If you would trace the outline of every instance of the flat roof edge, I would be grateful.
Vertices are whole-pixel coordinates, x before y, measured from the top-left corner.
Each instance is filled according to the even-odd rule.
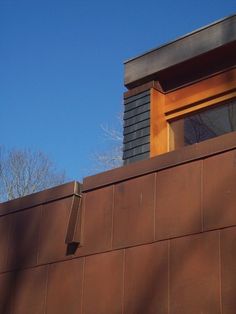
[[[81,192],[81,184],[75,180],[71,182],[67,183],[38,192],[19,198],[4,202],[0,204],[0,216],[2,216],[14,212],[27,209],[33,207],[41,205],[47,203],[75,195],[79,195]]]
[[[213,51],[219,51],[219,48],[225,47],[230,44],[236,43],[236,14],[220,20],[177,39],[157,48],[151,50],[132,59],[131,59],[124,64],[124,83],[127,88],[132,88],[137,86],[141,83],[147,82],[149,78],[158,77],[158,74],[170,68],[174,67],[187,61],[195,59],[203,55],[213,53]]]
[[[227,20],[232,18],[236,17],[236,13],[231,15],[217,20],[211,23],[201,27],[186,34],[178,37],[177,38],[167,42],[149,50],[148,50],[141,54],[135,56],[124,61],[123,60],[123,64],[126,64],[144,56],[152,52],[163,48],[181,40],[197,33],[199,33],[199,32],[214,26]]]
[[[85,192],[114,184],[130,179],[144,175],[162,170],[186,163],[205,158],[225,152],[231,150],[236,149],[236,131],[224,135],[195,144],[151,158],[146,160],[138,161],[122,167],[114,169],[92,176],[84,178],[83,183],[82,192]]]

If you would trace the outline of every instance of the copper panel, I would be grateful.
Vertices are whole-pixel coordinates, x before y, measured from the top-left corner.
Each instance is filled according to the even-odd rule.
[[[12,221],[10,234],[7,264],[7,269],[19,268],[37,265],[38,244],[39,238],[39,228],[41,216],[41,206],[38,206],[31,209],[19,212],[12,215],[11,216]]]
[[[225,151],[230,150],[236,147],[236,131],[228,134],[217,137],[204,142],[189,146],[176,151],[170,152],[145,160],[141,161],[125,166],[108,171],[92,176],[84,178],[82,189],[86,191],[100,187],[106,185],[129,179],[156,171],[164,169],[189,162],[198,159],[221,153]]]
[[[83,206],[84,204],[83,212],[83,241],[82,246],[78,249],[77,254],[82,255],[90,253],[99,252],[105,251],[111,249],[112,218],[113,198],[113,186],[107,187],[89,192],[83,195]]]
[[[105,253],[87,257],[85,264],[84,290],[83,297],[83,313],[90,314],[118,314],[122,313],[123,278],[123,251],[115,251],[113,252]]]
[[[127,249],[125,255],[125,286],[124,313],[127,314],[168,314],[168,244],[166,240],[165,242],[161,242]]]
[[[121,247],[153,241],[154,237],[154,228],[153,224],[154,218],[154,200],[155,178],[155,174],[152,174],[123,182],[115,186],[114,205],[114,219],[113,226],[114,224],[113,239],[113,248]]]
[[[10,229],[13,216],[14,215],[10,215],[6,216],[0,217],[0,272],[6,270],[7,268],[7,260],[8,250],[10,245],[14,245],[15,247],[15,244],[9,243]]]
[[[222,289],[222,306],[224,314],[235,314],[236,310],[236,252],[235,248],[236,238],[236,227],[232,228],[221,230],[221,267]]]
[[[202,165],[201,161],[194,162],[161,171],[157,173],[156,194],[155,229],[156,239],[162,239],[194,233],[201,232],[202,228],[201,221],[201,171]]]
[[[11,314],[12,312],[12,294],[14,283],[14,275],[11,273],[3,273],[5,274],[0,274],[0,313],[3,314]]]
[[[236,224],[236,213],[235,209],[236,199],[236,151],[234,150],[209,158],[204,161],[204,230],[207,230],[217,228],[224,227]]]
[[[39,267],[22,271],[17,274],[15,280],[15,286],[13,300],[14,307],[13,312],[15,314],[40,314],[45,313],[46,288],[47,270],[47,266],[42,266],[44,267]]]
[[[83,274],[83,259],[73,259],[75,260],[68,261],[52,264],[49,267],[49,273],[47,299],[46,314],[81,314],[81,298],[82,294]]]
[[[81,187],[80,183],[74,181],[72,182],[66,183],[58,186],[35,193],[19,198],[9,201],[0,204],[0,215],[3,215],[24,209],[30,208],[34,206],[53,201],[59,199],[71,196],[80,194],[81,188]]]
[[[170,314],[192,314],[209,313],[220,314],[220,291],[219,268],[219,236],[218,232],[208,232],[210,233],[200,234],[172,240],[170,242]]]
[[[60,200],[47,204],[43,205],[42,217],[40,229],[40,234],[39,257],[39,263],[47,263],[67,258],[67,246],[65,242],[71,207],[72,197]]]

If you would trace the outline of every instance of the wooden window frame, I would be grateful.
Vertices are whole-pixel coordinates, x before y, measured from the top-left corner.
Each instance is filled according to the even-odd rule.
[[[196,112],[203,109],[234,98],[236,97],[236,67],[213,76],[187,86],[185,86],[167,93],[164,93],[154,88],[151,88],[150,111],[150,155],[151,157],[165,153],[170,151],[170,130],[169,123],[175,119],[182,118],[190,113]]]

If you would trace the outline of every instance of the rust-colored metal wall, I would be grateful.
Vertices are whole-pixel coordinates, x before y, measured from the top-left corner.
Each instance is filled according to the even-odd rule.
[[[236,232],[236,133],[230,134],[148,160],[139,162],[92,177],[85,178],[82,188],[81,244],[75,251],[70,251],[65,243],[70,219],[73,198],[81,193],[78,183],[71,183],[17,200],[0,204],[0,313],[5,314],[147,314],[236,314],[236,252],[235,248]]]

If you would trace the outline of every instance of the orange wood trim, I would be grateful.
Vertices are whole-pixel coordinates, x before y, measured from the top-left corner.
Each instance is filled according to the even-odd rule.
[[[219,74],[215,76],[183,88],[169,93],[165,95],[165,110],[164,108],[166,114],[191,106],[200,102],[204,102],[203,107],[207,106],[206,102],[212,98],[217,98],[231,91],[236,90],[236,69],[233,69],[226,72]],[[214,101],[214,103],[218,102],[218,99]],[[196,109],[195,105],[193,110],[197,110]]]
[[[165,95],[157,90],[153,88],[151,89],[150,106],[150,118],[151,116],[150,125],[150,157],[151,157],[164,153],[168,151],[168,123],[166,119],[164,110],[165,100]]]
[[[236,91],[235,91],[219,97],[217,97],[215,98],[198,104],[172,113],[168,114],[166,114],[166,119],[169,121],[176,118],[181,117],[183,117],[188,114],[195,111],[215,105],[222,102],[226,101],[230,99],[236,98]]]
[[[234,68],[206,79],[171,92],[164,94],[161,91],[151,88],[151,97],[150,114],[151,118],[150,127],[150,155],[151,157],[165,153],[170,150],[170,137],[171,129],[170,131],[169,121],[182,117],[190,113],[207,107],[212,106],[230,99],[236,98],[236,68]]]
[[[184,147],[184,120],[182,119],[175,121],[174,122],[172,125],[169,125],[169,151],[180,148]]]

